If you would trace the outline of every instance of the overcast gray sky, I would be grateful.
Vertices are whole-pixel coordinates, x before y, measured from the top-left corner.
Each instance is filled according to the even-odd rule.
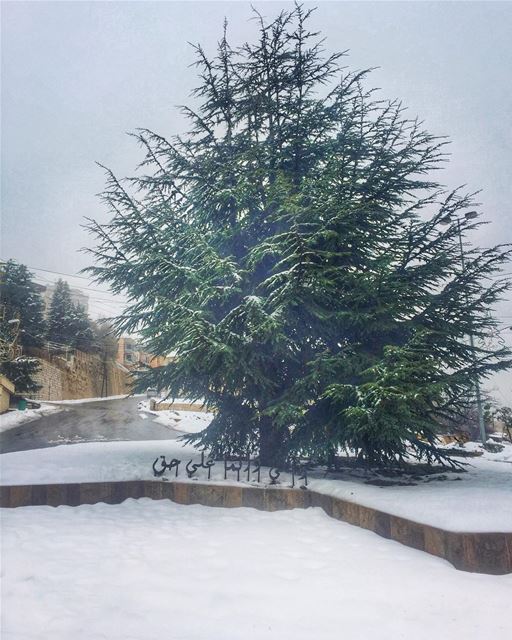
[[[94,161],[109,165],[120,177],[131,173],[141,154],[126,132],[143,126],[168,136],[183,130],[185,124],[175,105],[187,102],[195,82],[192,51],[187,42],[201,42],[208,51],[214,48],[226,16],[234,44],[251,38],[255,31],[248,2],[2,2],[2,191],[1,258],[14,258],[30,266],[72,274],[88,264],[88,257],[77,251],[90,240],[80,226],[85,216],[106,220],[106,214],[95,194],[103,189],[103,174]],[[512,242],[511,181],[512,151],[512,45],[512,2],[319,2],[316,14],[312,22],[326,37],[327,50],[351,50],[347,63],[354,68],[380,67],[373,75],[373,85],[380,87],[384,98],[401,98],[412,116],[420,115],[429,131],[451,137],[452,160],[443,180],[449,187],[466,183],[471,190],[482,189],[481,202],[490,224],[478,231],[477,244]],[[493,381],[500,401],[512,403],[512,375],[503,373]],[[89,291],[96,316],[116,309],[108,295]],[[289,2],[253,2],[267,17],[293,5]],[[508,300],[497,309],[502,322],[512,325],[512,303]],[[39,281],[54,280],[57,276],[38,270]],[[68,278],[72,285],[89,286],[86,281]],[[502,333],[511,343],[511,331]]]

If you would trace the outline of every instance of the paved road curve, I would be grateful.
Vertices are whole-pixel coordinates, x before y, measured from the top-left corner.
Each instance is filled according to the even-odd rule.
[[[146,413],[147,419],[143,419],[136,409],[141,397],[116,400],[93,402],[81,404],[63,405],[63,410],[23,424],[0,435],[0,452],[4,453],[73,443],[98,441],[159,440],[175,439],[183,434],[153,421],[153,416]]]

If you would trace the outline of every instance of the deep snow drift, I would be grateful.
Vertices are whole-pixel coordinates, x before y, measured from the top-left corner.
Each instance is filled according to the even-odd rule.
[[[2,511],[3,605],[4,615],[2,640],[98,640],[144,640],[148,638],[168,638],[174,640],[229,640],[273,638],[280,640],[325,640],[339,637],[348,640],[444,639],[459,637],[468,640],[504,640],[510,636],[510,598],[512,591],[512,576],[488,576],[457,571],[446,562],[330,518],[319,509],[267,513],[249,509],[220,509],[144,499],[111,506],[103,504],[77,507],[27,507]]]
[[[486,453],[481,457],[468,459],[469,464],[467,473],[449,473],[445,481],[430,481],[411,486],[393,486],[381,487],[365,484],[362,480],[310,479],[309,486],[313,489],[421,522],[456,531],[512,531],[512,445],[507,445],[502,453],[496,454]],[[0,480],[2,485],[129,480],[155,480],[152,465],[156,458],[165,454],[168,462],[173,458],[182,459],[179,481],[187,481],[185,466],[190,459],[198,460],[198,451],[175,440],[154,441],[85,443],[3,454],[0,458]],[[222,482],[224,476],[222,463],[217,463],[212,470],[212,482]],[[206,480],[206,471],[200,470],[197,475],[199,480]],[[286,474],[282,474],[280,481],[285,485],[290,484]],[[268,475],[262,473],[262,477],[268,482]]]

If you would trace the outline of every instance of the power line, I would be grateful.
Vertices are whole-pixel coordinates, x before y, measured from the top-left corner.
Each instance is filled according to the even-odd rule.
[[[38,271],[42,271],[47,273],[51,273],[59,275],[63,275],[71,277],[78,278],[86,280],[91,281],[91,278],[85,276],[52,270],[37,267],[29,265],[24,265],[28,267],[27,268]],[[510,272],[502,272],[497,274],[493,277],[498,277],[512,275],[512,271]],[[0,262],[8,262],[4,259],[0,259]]]
[[[50,270],[29,265],[24,265],[28,268],[37,271],[41,271],[54,274],[83,279],[88,281],[92,280],[91,279],[85,276],[84,276],[73,274]],[[1,259],[2,262],[8,262],[4,259]]]
[[[29,265],[25,265],[28,269],[36,271],[41,271],[47,273],[81,279],[91,282],[91,278],[84,276],[57,271],[50,270]],[[93,291],[94,292],[107,293],[109,292],[96,288],[89,287],[78,285],[73,285],[74,288]],[[46,279],[42,276],[35,275],[35,277],[53,284],[55,284],[53,281]],[[0,259],[0,262],[7,262],[3,259]]]
[[[121,304],[126,304],[126,302],[112,297],[107,298],[103,298],[86,295],[91,300],[95,300],[109,303],[110,302]],[[54,285],[57,283],[49,279],[42,276],[37,275],[33,277],[36,280],[43,281],[38,284],[48,283]],[[93,291],[101,293],[107,293],[102,290],[89,288],[73,284],[72,289],[87,290]]]
[[[82,286],[80,285],[72,284],[72,288],[102,293],[108,293],[108,292],[100,289]],[[50,284],[56,284],[55,282],[49,279],[42,276],[36,275],[35,278],[41,280]]]

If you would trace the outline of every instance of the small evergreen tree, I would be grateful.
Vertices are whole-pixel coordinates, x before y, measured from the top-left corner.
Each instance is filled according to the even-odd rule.
[[[82,351],[89,352],[95,348],[95,338],[92,324],[84,307],[77,303],[74,307],[74,317],[73,321],[75,334],[72,345],[77,349]]]
[[[255,42],[232,49],[225,33],[213,58],[196,48],[200,82],[194,93],[197,106],[183,108],[191,127],[189,134],[169,140],[148,130],[139,130],[135,136],[146,153],[138,175],[124,184],[109,171],[104,200],[114,215],[108,224],[89,223],[98,245],[91,251],[98,264],[90,270],[99,282],[109,282],[115,292],[128,292],[133,304],[115,323],[117,331],[140,332],[148,349],[155,354],[177,353],[174,363],[145,373],[139,384],[170,388],[172,394],[204,399],[218,411],[209,429],[188,439],[221,455],[257,450],[264,464],[278,464],[290,455],[309,454],[329,458],[346,446],[372,464],[392,464],[412,451],[429,461],[445,459],[436,446],[437,423],[464,411],[475,380],[510,365],[509,350],[482,346],[497,325],[488,310],[509,285],[497,276],[509,255],[503,248],[480,249],[467,245],[467,235],[481,223],[463,215],[477,206],[472,195],[445,190],[432,174],[443,165],[445,141],[426,132],[419,121],[406,118],[401,103],[381,101],[366,85],[368,71],[349,72],[340,66],[341,54],[326,56],[316,33],[307,27],[310,12],[299,5],[268,23],[256,13],[260,31]],[[466,266],[460,269],[459,228],[466,242]],[[466,340],[470,332],[476,338],[474,347]]]

